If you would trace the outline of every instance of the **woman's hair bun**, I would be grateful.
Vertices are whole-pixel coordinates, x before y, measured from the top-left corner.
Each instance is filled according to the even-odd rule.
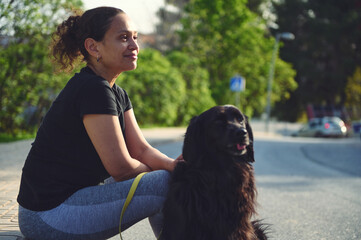
[[[80,53],[79,44],[80,46],[80,39],[78,38],[79,32],[79,27],[78,27],[81,16],[75,15],[76,16],[71,16],[60,24],[53,35],[53,39],[52,54],[56,61],[61,64],[61,69],[66,69],[70,68],[70,71],[73,67],[73,63],[75,59],[79,57]]]
[[[71,16],[60,24],[53,35],[52,54],[56,62],[60,64],[62,70],[73,69],[74,62],[82,55],[84,61],[89,61],[89,54],[84,46],[85,39],[92,38],[97,41],[101,41],[104,37],[105,34],[110,27],[113,17],[120,13],[124,13],[121,9],[110,7],[98,7],[87,11],[82,14],[77,13],[73,16]]]

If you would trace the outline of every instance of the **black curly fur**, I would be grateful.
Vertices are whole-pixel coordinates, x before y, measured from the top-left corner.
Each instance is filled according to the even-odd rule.
[[[252,217],[256,214],[256,189],[252,162],[254,162],[253,137],[252,130],[247,118],[234,106],[227,105],[214,107],[191,120],[186,132],[183,149],[183,157],[185,161],[178,164],[173,173],[168,196],[164,206],[164,227],[160,239],[165,240],[267,240],[263,225],[258,221],[251,222]]]

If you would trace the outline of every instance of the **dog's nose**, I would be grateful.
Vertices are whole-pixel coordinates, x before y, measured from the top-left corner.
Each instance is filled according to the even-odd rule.
[[[237,132],[238,135],[240,136],[244,136],[248,133],[246,128],[240,128]]]

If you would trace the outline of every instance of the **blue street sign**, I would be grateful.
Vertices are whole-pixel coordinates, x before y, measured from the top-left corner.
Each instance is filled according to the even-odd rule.
[[[230,87],[231,91],[236,92],[240,92],[245,90],[245,82],[246,80],[242,76],[236,75],[235,76],[231,78],[230,83]]]

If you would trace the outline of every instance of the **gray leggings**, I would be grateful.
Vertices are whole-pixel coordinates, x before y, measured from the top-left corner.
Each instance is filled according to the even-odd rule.
[[[19,226],[21,231],[27,239],[65,240],[88,239],[106,239],[119,234],[119,223],[121,211],[133,179],[122,182],[118,182],[85,188],[76,192],[63,203],[57,207],[53,209],[45,211],[31,211],[19,206]],[[169,172],[161,170],[148,173],[144,175],[140,182],[132,200],[123,216],[122,223],[122,231],[128,228],[144,218],[149,217],[152,228],[157,237],[162,229],[162,216],[161,211],[168,190]]]

